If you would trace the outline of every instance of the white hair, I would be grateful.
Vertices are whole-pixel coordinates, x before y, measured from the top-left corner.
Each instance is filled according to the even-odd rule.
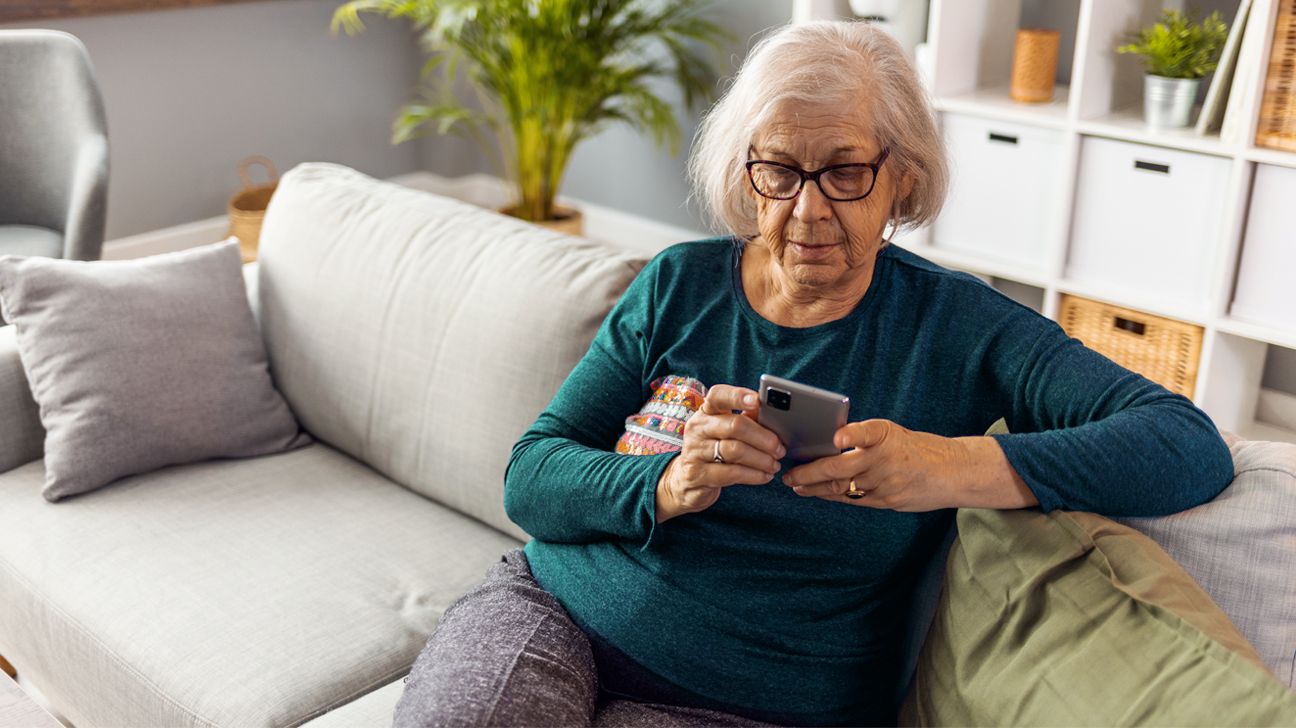
[[[713,228],[747,239],[757,234],[755,202],[744,188],[749,184],[744,166],[752,140],[780,104],[791,101],[799,104],[838,107],[863,103],[868,111],[875,140],[892,151],[885,166],[898,181],[908,174],[914,182],[907,198],[896,203],[891,221],[894,226],[916,228],[934,221],[943,203],[949,179],[945,151],[928,95],[898,42],[888,34],[863,21],[822,21],[781,27],[756,44],[726,92],[709,111],[698,129],[689,162],[689,172],[694,194]]]

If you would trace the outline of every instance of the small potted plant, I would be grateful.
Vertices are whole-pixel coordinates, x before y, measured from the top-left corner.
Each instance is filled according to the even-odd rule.
[[[573,211],[559,209],[554,202],[574,146],[613,123],[627,123],[677,152],[681,134],[673,107],[660,97],[658,79],[673,79],[690,107],[711,97],[717,76],[699,47],[720,48],[728,36],[716,24],[700,16],[693,0],[351,0],[335,10],[331,30],[362,31],[360,12],[410,20],[430,56],[421,75],[423,100],[403,106],[393,125],[393,144],[431,132],[462,135],[479,143],[515,186],[516,202],[501,211],[526,220],[579,233],[579,220],[572,226]],[[466,103],[454,95],[460,65],[476,103]]]
[[[1217,10],[1198,23],[1191,14],[1164,8],[1160,22],[1142,29],[1130,38],[1130,43],[1119,46],[1116,51],[1122,54],[1132,53],[1143,57],[1145,68],[1144,109],[1145,121],[1152,127],[1175,128],[1188,126],[1201,79],[1216,69],[1219,52],[1227,38],[1228,29]]]

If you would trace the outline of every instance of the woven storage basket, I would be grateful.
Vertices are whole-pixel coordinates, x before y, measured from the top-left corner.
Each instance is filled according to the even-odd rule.
[[[230,220],[228,235],[238,238],[243,262],[247,263],[256,259],[260,232],[266,209],[278,183],[278,175],[272,162],[263,156],[252,156],[241,161],[238,166],[238,172],[244,187],[231,197],[228,204],[228,212]],[[261,164],[267,171],[271,180],[261,184],[253,184],[248,175],[248,167],[254,164]]]
[[[1257,146],[1296,152],[1296,0],[1279,0],[1277,18],[1255,142]]]
[[[1126,368],[1140,374],[1172,391],[1192,398],[1198,369],[1203,337],[1202,327],[1075,296],[1062,295],[1058,321],[1066,333]]]

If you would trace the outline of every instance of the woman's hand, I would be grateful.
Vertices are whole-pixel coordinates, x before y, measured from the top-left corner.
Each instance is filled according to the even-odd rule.
[[[1003,509],[1029,507],[1039,502],[1007,460],[997,442],[991,437],[948,438],[928,433],[912,431],[889,420],[875,419],[846,425],[835,433],[834,443],[838,448],[854,448],[840,455],[826,457],[791,469],[781,479],[799,495],[882,509],[911,512],[960,507],[995,508]],[[852,478],[863,497],[847,497]]]
[[[780,468],[779,460],[787,453],[777,435],[757,422],[754,417],[759,410],[758,394],[750,389],[719,384],[710,387],[700,409],[685,422],[682,452],[670,462],[657,485],[656,510],[658,523],[682,514],[702,511],[715,503],[724,487],[737,484],[768,484]],[[733,410],[742,410],[742,414],[734,414]]]

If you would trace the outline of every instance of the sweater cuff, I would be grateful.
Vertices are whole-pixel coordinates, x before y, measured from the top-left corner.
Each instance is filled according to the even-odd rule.
[[[657,486],[664,472],[672,460],[681,453],[674,452],[653,455],[628,455],[624,457],[639,457],[653,460],[645,476],[645,481],[642,485],[640,494],[641,500],[640,511],[647,513],[648,524],[647,535],[639,550],[640,552],[647,551],[655,538],[660,541],[659,526],[656,516],[656,494]]]
[[[1039,478],[1033,465],[1036,459],[1034,454],[1037,447],[1047,447],[1051,444],[1040,437],[1040,433],[990,434],[1000,446],[1010,464],[1026,484],[1038,501],[1040,510],[1046,513],[1064,506],[1057,492],[1049,485]]]

